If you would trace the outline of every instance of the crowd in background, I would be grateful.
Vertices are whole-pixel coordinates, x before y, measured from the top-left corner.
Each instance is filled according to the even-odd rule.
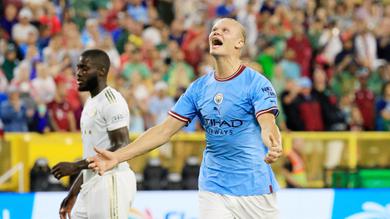
[[[100,48],[108,53],[111,60],[109,84],[120,91],[128,102],[131,115],[130,131],[140,132],[162,121],[166,116],[168,111],[192,81],[213,69],[213,60],[208,53],[208,33],[214,21],[222,16],[236,18],[247,30],[246,47],[242,54],[242,61],[248,66],[264,74],[273,84],[278,94],[281,112],[277,120],[282,130],[303,131],[390,130],[390,2],[369,0],[326,0],[321,1],[307,0],[264,0],[90,0],[0,0],[0,37],[0,116],[5,132],[24,132],[77,131],[83,104],[89,93],[78,93],[75,71],[79,56],[83,50],[90,48]],[[200,130],[199,121],[195,120],[185,130],[190,131]]]

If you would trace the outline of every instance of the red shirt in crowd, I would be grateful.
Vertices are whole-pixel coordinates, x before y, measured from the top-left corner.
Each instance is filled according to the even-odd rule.
[[[366,89],[359,89],[355,94],[355,103],[359,109],[362,115],[364,123],[364,129],[367,130],[373,130],[375,126],[375,97],[374,93],[370,90]]]

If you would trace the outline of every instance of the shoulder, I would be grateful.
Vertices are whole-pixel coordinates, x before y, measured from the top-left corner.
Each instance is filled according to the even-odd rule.
[[[98,96],[100,97],[98,102],[102,105],[108,105],[120,103],[124,101],[125,101],[124,98],[118,91],[111,87],[108,87],[108,88],[102,91],[102,95]]]
[[[196,90],[197,90],[206,85],[210,82],[210,78],[211,80],[213,76],[213,72],[214,71],[210,72],[200,77],[193,81],[187,89]]]
[[[251,84],[251,86],[261,85],[265,83],[270,83],[270,81],[261,73],[247,66],[246,66],[244,74],[244,80],[245,80],[249,83],[247,84]]]

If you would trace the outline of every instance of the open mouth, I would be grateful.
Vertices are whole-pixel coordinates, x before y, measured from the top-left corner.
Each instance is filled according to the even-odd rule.
[[[216,47],[221,46],[223,45],[223,44],[222,40],[218,39],[219,38],[215,38],[213,39],[212,40],[212,46],[218,46]]]

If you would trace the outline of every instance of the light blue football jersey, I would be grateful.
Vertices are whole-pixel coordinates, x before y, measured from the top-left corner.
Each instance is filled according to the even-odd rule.
[[[270,166],[264,160],[268,149],[263,143],[261,137],[261,129],[257,121],[257,116],[266,113],[273,113],[276,117],[278,113],[277,102],[277,96],[271,84],[263,75],[248,67],[242,65],[231,77],[224,79],[217,79],[214,72],[208,73],[192,83],[178,101],[169,113],[173,117],[184,122],[190,122],[195,116],[199,117],[202,125],[206,132],[206,146],[203,156],[199,179],[199,189],[220,194],[239,196],[244,196],[268,194],[280,189]]]

